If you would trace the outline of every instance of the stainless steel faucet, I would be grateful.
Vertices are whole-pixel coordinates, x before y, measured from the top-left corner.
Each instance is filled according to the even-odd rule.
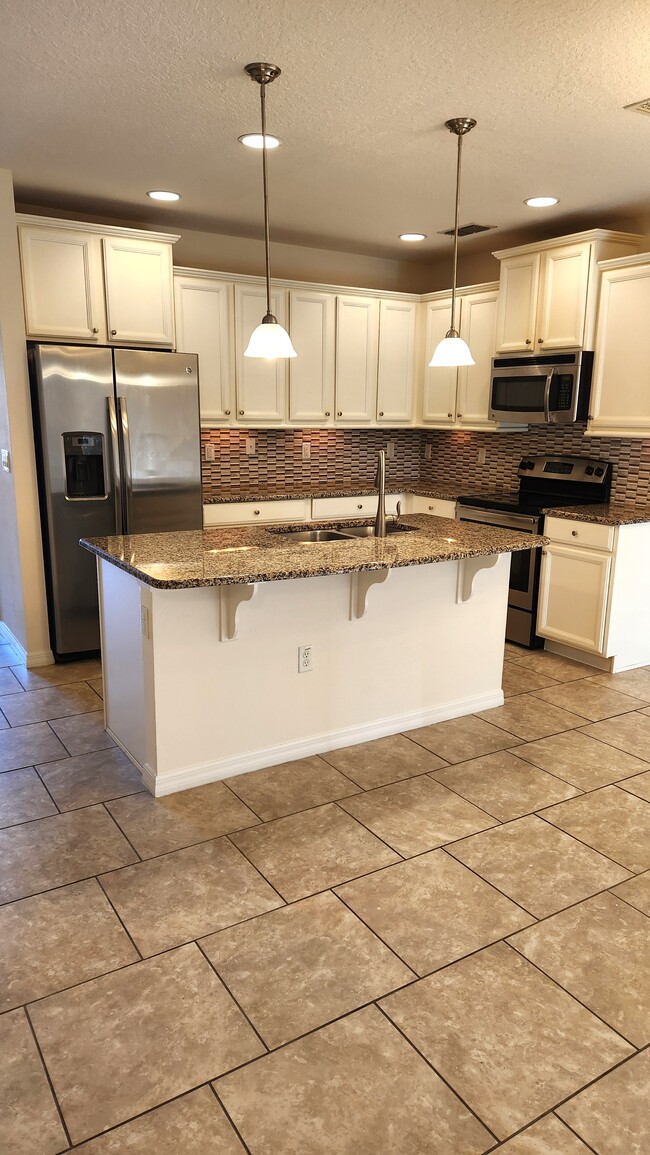
[[[385,538],[387,534],[386,525],[385,492],[386,470],[386,459],[385,450],[380,450],[378,454],[378,462],[375,483],[378,487],[378,504],[375,522],[375,537]]]

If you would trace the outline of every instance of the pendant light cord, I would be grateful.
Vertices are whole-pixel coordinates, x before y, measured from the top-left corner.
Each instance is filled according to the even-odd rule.
[[[260,83],[262,138],[263,197],[264,205],[264,232],[265,254],[266,282],[267,316],[271,316],[270,267],[270,245],[268,191],[267,150],[265,93],[266,83]]]
[[[447,335],[457,337],[458,333],[455,324],[457,280],[457,265],[459,229],[460,192],[461,170],[461,155],[463,134],[458,134],[456,177],[455,217],[454,232],[453,269],[451,316],[451,322],[450,329]]]

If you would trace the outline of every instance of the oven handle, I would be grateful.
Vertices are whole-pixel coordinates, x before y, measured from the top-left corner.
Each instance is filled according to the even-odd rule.
[[[474,507],[459,505],[457,509],[457,520],[474,522],[482,524],[492,525],[504,528],[519,529],[525,532],[535,533],[539,531],[541,517],[514,513],[508,513],[483,509],[479,507]]]
[[[550,406],[550,391],[553,377],[556,371],[556,367],[554,365],[550,370],[547,376],[545,385],[544,396],[544,418],[546,423],[551,423]]]

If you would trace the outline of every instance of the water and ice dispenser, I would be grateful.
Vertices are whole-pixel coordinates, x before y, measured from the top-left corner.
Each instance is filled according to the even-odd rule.
[[[104,460],[104,436],[97,432],[76,431],[62,433],[65,467],[65,495],[67,499],[104,498],[106,494]]]

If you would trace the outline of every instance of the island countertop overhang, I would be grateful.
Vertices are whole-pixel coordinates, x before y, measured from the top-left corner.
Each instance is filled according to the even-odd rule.
[[[274,533],[271,527],[234,527],[137,535],[81,539],[82,547],[131,574],[147,585],[163,589],[181,589],[287,580],[379,569],[431,564],[538,548],[547,542],[544,537],[510,529],[419,514],[402,519],[414,530],[382,539],[372,538],[306,544],[293,542],[290,527],[283,526],[283,533]],[[301,523],[296,529],[309,528],[309,524]],[[326,523],[318,522],[318,529],[326,528]],[[359,521],[345,524],[364,524]]]

